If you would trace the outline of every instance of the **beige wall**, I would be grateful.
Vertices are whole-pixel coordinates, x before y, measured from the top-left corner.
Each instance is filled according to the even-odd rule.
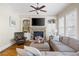
[[[66,18],[65,15],[74,10],[76,10],[77,14],[77,21],[76,25],[77,27],[75,31],[76,31],[76,35],[79,39],[79,23],[78,25],[79,19],[79,4],[76,3],[72,4],[74,3],[70,4],[60,12],[56,15],[57,17],[57,22],[58,22],[58,19],[63,16],[65,19],[66,22]],[[58,24],[60,23],[58,23],[56,23]],[[57,27],[58,29],[58,26]],[[65,28],[66,30],[66,27]],[[66,31],[65,30],[65,32],[66,32]]]
[[[10,7],[4,4],[2,6],[0,3],[0,51],[1,51],[8,47],[14,43],[12,40],[14,37],[14,32],[20,31],[20,21],[18,15],[13,11],[12,11]],[[16,23],[16,25],[14,26],[10,26],[10,25],[9,21],[10,23],[9,19],[10,21],[9,16],[13,17],[10,19],[14,19]]]

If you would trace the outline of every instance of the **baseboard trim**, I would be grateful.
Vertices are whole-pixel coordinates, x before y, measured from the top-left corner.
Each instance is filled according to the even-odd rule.
[[[4,45],[6,46],[0,47],[0,52],[4,51],[6,49],[15,43],[10,43],[8,44]]]

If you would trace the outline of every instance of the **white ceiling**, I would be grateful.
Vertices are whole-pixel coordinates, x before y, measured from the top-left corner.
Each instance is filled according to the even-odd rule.
[[[32,10],[34,9],[29,6],[32,5],[36,6],[36,3],[9,3],[11,4],[7,4],[11,7],[11,9],[20,15],[37,15],[36,12],[30,12],[28,11]],[[68,3],[40,3],[39,6],[44,5],[46,5],[46,7],[42,9],[44,10],[48,11],[46,13],[42,12],[39,11],[39,15],[55,15],[68,5]]]

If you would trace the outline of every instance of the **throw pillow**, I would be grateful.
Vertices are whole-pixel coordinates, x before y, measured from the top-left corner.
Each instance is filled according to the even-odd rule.
[[[33,47],[25,46],[24,45],[24,49],[27,51],[29,51],[35,56],[41,56],[41,54],[39,50]]]
[[[59,41],[59,36],[54,36],[53,40],[58,41]]]
[[[24,49],[16,48],[17,55],[20,56],[33,56],[33,54],[28,51],[27,51]]]

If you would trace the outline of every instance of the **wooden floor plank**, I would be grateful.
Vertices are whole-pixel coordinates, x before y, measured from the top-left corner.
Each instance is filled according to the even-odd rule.
[[[23,45],[19,45],[15,44],[4,50],[5,51],[0,52],[0,56],[16,56],[17,55],[16,50],[16,48],[24,48],[24,45],[29,46],[31,42],[28,42],[27,44],[27,42]]]
[[[19,45],[15,44],[4,50],[5,51],[0,52],[0,56],[17,56],[16,49],[17,48],[24,48],[24,46],[25,44],[25,46],[29,46],[31,43],[31,41],[28,42],[27,41],[24,45]]]

